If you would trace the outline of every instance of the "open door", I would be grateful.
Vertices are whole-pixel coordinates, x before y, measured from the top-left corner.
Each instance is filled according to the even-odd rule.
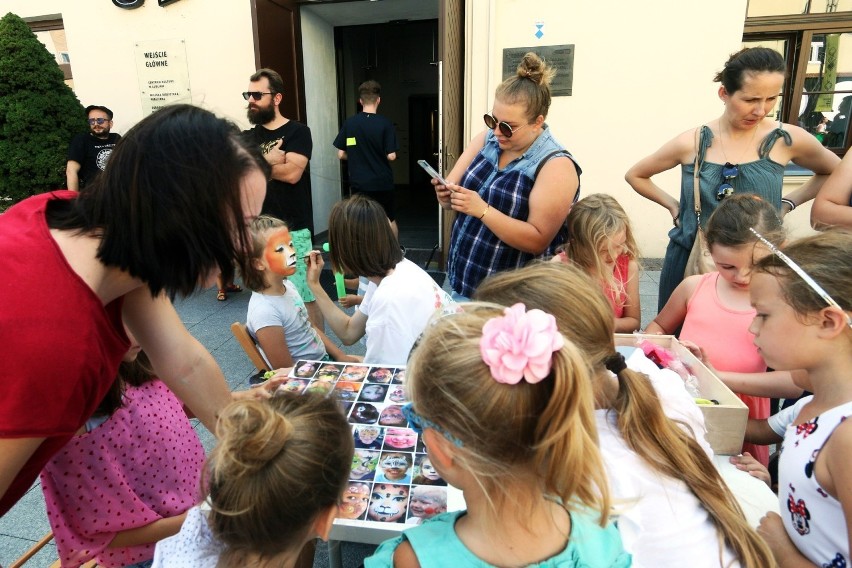
[[[307,124],[307,120],[304,89],[304,74],[301,51],[301,38],[298,6],[296,0],[251,0],[256,69],[271,68],[281,75],[286,88],[281,108],[282,114],[286,117]]]
[[[439,54],[441,74],[440,85],[440,121],[442,148],[439,157],[439,171],[445,174],[452,169],[464,149],[462,136],[463,124],[463,62],[464,30],[464,0],[440,0],[439,15]],[[451,227],[456,213],[439,208],[441,215],[440,231],[441,235],[441,266],[445,268]]]

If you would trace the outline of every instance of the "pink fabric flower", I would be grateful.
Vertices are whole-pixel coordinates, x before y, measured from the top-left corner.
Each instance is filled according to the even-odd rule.
[[[504,316],[492,318],[484,325],[480,345],[482,359],[488,365],[495,380],[505,384],[516,384],[523,378],[531,384],[541,381],[550,373],[552,362],[552,353],[561,349],[564,343],[563,336],[558,332],[555,317],[535,308],[527,312],[524,304],[518,303],[504,310]]]

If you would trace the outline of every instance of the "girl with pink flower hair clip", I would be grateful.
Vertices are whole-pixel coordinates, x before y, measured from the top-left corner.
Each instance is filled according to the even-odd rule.
[[[382,544],[373,556],[364,561],[366,568],[397,566],[565,566],[618,567],[631,565],[630,555],[624,552],[617,529],[608,524],[610,498],[594,427],[594,401],[588,368],[579,349],[559,333],[554,317],[540,310],[527,310],[522,303],[506,308],[492,304],[468,303],[463,312],[438,320],[427,328],[408,361],[406,387],[411,402],[403,408],[412,429],[422,433],[430,462],[444,480],[463,491],[467,510],[442,513]]]

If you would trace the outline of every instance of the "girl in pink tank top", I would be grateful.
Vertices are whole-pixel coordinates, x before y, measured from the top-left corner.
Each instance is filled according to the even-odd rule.
[[[749,409],[749,419],[764,419],[769,417],[769,397],[794,397],[802,394],[802,389],[794,384],[790,372],[767,372],[767,366],[754,344],[749,327],[756,313],[750,304],[749,289],[753,264],[769,252],[749,229],[753,227],[778,246],[784,241],[785,233],[776,209],[758,196],[751,194],[736,194],[725,199],[708,220],[705,231],[710,250],[717,272],[687,277],[677,288],[663,309],[646,329],[646,333],[673,333],[680,327],[679,339],[691,342],[698,346],[704,360],[727,386],[737,393]],[[749,443],[747,439],[742,448],[766,467],[769,459],[768,447]]]
[[[628,217],[621,205],[608,194],[592,194],[573,205],[567,219],[569,239],[564,248],[554,257],[553,261],[575,264],[600,284],[613,310],[616,333],[630,333],[641,327],[641,314],[639,288],[639,270],[637,247]]]

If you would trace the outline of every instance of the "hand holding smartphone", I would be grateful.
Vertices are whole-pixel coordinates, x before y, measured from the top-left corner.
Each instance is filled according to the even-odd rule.
[[[420,167],[424,169],[431,177],[438,180],[442,185],[447,186],[449,185],[447,181],[425,160],[422,159],[417,162]]]

